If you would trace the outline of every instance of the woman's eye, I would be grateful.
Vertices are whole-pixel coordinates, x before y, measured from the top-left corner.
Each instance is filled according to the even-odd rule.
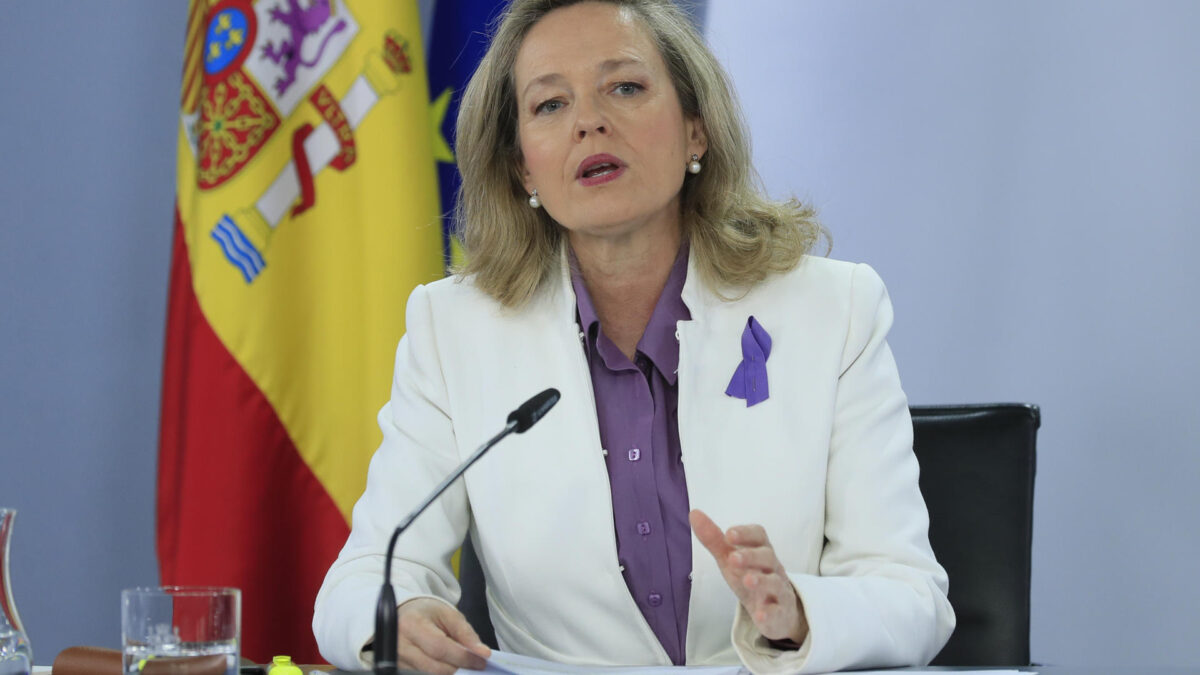
[[[554,112],[562,107],[563,103],[555,98],[541,103],[535,108],[535,114],[550,113]]]
[[[644,89],[641,84],[631,82],[621,82],[614,86],[613,90],[614,92],[624,96],[632,96]]]

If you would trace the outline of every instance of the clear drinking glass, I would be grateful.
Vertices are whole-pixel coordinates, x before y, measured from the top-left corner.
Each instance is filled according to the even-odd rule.
[[[126,674],[154,675],[158,673],[179,672],[178,667],[185,666],[196,675],[237,675],[239,662],[241,594],[239,589],[230,588],[173,586],[122,590],[123,667]]]
[[[21,623],[13,597],[9,567],[9,557],[11,538],[16,511],[8,508],[0,508],[0,675],[28,675],[32,668],[32,654],[30,645]]]

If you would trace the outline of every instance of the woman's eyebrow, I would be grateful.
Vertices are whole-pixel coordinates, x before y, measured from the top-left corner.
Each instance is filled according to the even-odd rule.
[[[620,58],[607,59],[598,65],[597,70],[600,74],[607,74],[626,66],[644,66],[645,62],[641,58],[631,57],[622,57]],[[537,76],[531,80],[522,91],[521,98],[526,98],[529,90],[535,86],[554,84],[565,80],[565,76],[555,71]]]
[[[521,95],[521,99],[525,99],[530,89],[539,85],[548,85],[565,80],[565,77],[559,73],[547,73],[534,78],[526,86],[522,91]]]
[[[631,65],[636,66],[640,66],[644,65],[644,60],[634,57],[623,57],[619,58],[609,59],[604,61],[599,65],[598,70],[601,74],[606,74],[622,67]]]

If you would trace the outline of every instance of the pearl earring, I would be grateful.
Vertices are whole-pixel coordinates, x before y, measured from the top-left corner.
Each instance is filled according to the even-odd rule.
[[[529,207],[536,209],[541,206],[541,202],[536,187],[532,192],[532,193],[528,200]]]
[[[699,156],[695,154],[691,154],[691,161],[687,167],[688,172],[694,175],[701,172],[702,166],[699,160]]]

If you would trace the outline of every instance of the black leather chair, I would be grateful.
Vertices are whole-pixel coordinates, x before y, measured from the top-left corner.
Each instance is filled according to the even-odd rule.
[[[462,593],[457,606],[485,644],[494,649],[499,649],[486,601],[486,584],[479,559],[468,535],[463,544],[460,557],[459,579]]]
[[[920,486],[930,514],[930,542],[939,561],[946,569],[950,580],[949,599],[956,613],[957,626],[947,645],[933,661],[934,665],[1029,665],[1029,642],[1032,523],[1037,431],[1040,424],[1040,408],[1022,403],[948,406],[916,406],[911,409],[914,427],[914,450],[920,465]]]
[[[1024,404],[913,406],[914,449],[921,467],[920,486],[930,513],[930,541],[937,558],[946,567],[950,580],[949,598],[957,616],[957,629],[933,663],[937,665],[1029,665],[1030,571],[1036,433],[1041,420],[1038,407]],[[487,645],[497,647],[485,599],[485,583],[480,564],[468,538],[461,553],[460,576],[463,592],[458,606]]]

